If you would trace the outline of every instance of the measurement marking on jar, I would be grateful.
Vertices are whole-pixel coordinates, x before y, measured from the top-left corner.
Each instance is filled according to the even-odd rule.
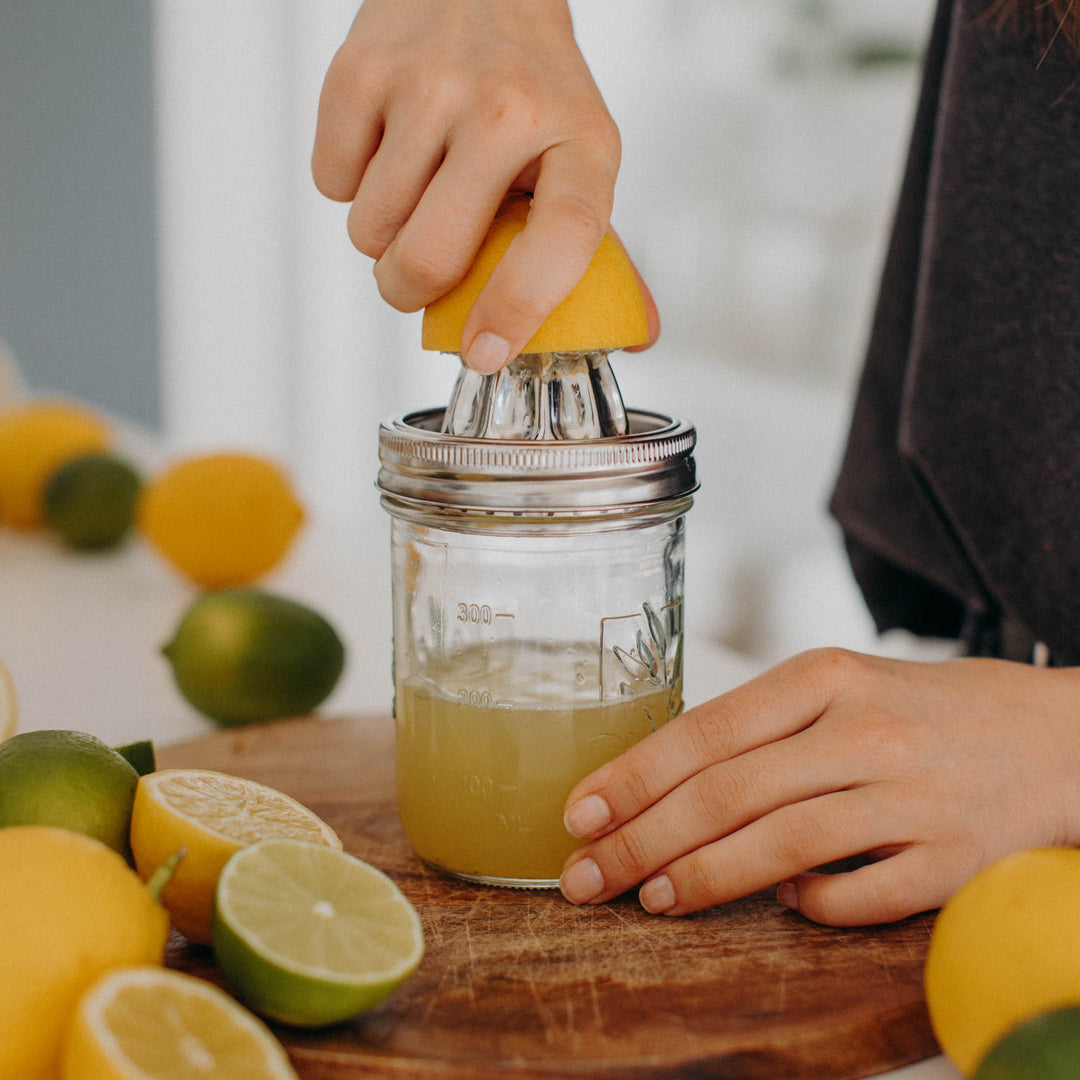
[[[495,612],[494,614],[496,619],[514,619],[515,615],[513,613],[501,612]]]
[[[463,704],[476,707],[479,706],[489,707],[494,703],[490,691],[486,690],[468,689],[464,689],[458,690],[458,700]]]
[[[457,609],[457,621],[477,625],[490,625],[496,616],[490,605],[464,602],[458,602]]]

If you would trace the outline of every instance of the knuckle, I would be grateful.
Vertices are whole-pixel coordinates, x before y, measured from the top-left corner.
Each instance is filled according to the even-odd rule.
[[[726,830],[738,816],[737,808],[751,806],[754,802],[754,795],[757,785],[746,769],[735,767],[729,764],[722,767],[706,768],[696,775],[689,788],[695,803],[693,808],[698,820],[706,825]]]
[[[683,731],[692,752],[698,759],[709,763],[723,761],[730,757],[736,746],[736,739],[733,716],[726,709],[705,705],[687,716]]]
[[[612,834],[605,840],[606,854],[606,861],[614,867],[618,878],[630,878],[636,881],[641,879],[649,869],[645,839],[638,829],[631,827],[625,827]]]
[[[363,254],[374,259],[378,259],[382,257],[389,245],[389,241],[373,220],[366,215],[350,214],[347,221],[347,229],[350,240],[355,248]]]
[[[816,854],[824,849],[827,838],[820,820],[796,805],[774,813],[763,842],[770,859],[785,877],[795,869],[801,869],[814,863]]]
[[[636,769],[628,769],[622,779],[624,797],[635,807],[642,807],[651,803],[653,797],[647,777],[643,772]]]
[[[395,273],[392,286],[389,275],[379,273],[379,266],[376,274],[382,294],[390,303],[401,303],[402,297],[407,297],[409,303],[419,307],[444,294],[461,278],[467,269],[460,257],[442,245],[429,239],[417,243],[401,234],[395,245]]]
[[[721,902],[729,898],[719,866],[708,857],[707,851],[701,850],[681,859],[667,870],[674,881],[675,893],[679,900],[679,908],[684,911],[698,910],[713,903]]]

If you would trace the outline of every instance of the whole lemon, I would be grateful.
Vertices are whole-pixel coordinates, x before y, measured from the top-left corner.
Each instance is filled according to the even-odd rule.
[[[933,1029],[944,1052],[965,1075],[972,1076],[987,1052],[1009,1031],[1042,1012],[1080,1003],[1080,911],[1075,900],[1080,893],[1080,850],[1054,847],[1033,849],[1010,854],[978,872],[957,891],[940,912],[932,932],[924,973],[927,1005]]]
[[[290,548],[304,518],[304,512],[284,472],[274,463],[258,456],[239,453],[223,453],[192,457],[178,462],[147,482],[140,497],[137,515],[138,527],[154,549],[170,564],[196,584],[210,590],[251,583],[279,564]]]
[[[123,756],[89,733],[67,730],[36,730],[20,733],[0,743],[0,827],[15,825],[53,825],[91,836],[124,855],[129,855],[129,830],[138,773]]]
[[[21,1080],[54,1080],[58,1072],[62,1037],[82,993],[105,971],[131,964],[162,964],[169,927],[167,914],[135,873],[115,851],[91,838],[63,829],[44,826],[16,826],[0,829],[0,1034],[0,1076]]]
[[[228,726],[309,713],[329,695],[344,668],[345,649],[333,626],[316,611],[296,601],[256,588],[222,590],[199,597],[184,613],[163,652],[171,664],[177,686],[188,701],[205,716]]]
[[[43,496],[45,522],[69,547],[82,550],[100,550],[114,547],[128,535],[134,523],[136,502],[141,486],[141,476],[130,463],[112,454],[96,453],[78,457],[60,466],[49,478]]]
[[[47,482],[56,469],[72,458],[107,448],[112,438],[110,426],[94,412],[86,407],[63,401],[43,400],[20,406],[0,414],[0,524],[26,529],[41,527],[44,521],[43,496]]]

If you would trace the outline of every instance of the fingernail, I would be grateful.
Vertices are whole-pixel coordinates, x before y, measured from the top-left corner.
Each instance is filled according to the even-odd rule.
[[[784,882],[779,885],[777,889],[777,899],[780,904],[787,908],[794,910],[798,910],[798,891],[796,885],[791,882]]]
[[[481,374],[491,374],[503,366],[510,358],[510,346],[506,340],[492,332],[482,331],[473,339],[463,358],[466,365]]]
[[[567,831],[576,838],[589,837],[608,824],[611,819],[611,810],[605,799],[598,795],[591,794],[573,803],[564,813],[564,824]]]
[[[564,897],[573,904],[585,904],[600,894],[604,887],[603,876],[597,864],[590,858],[585,857],[580,859],[564,870],[560,880],[560,889]]]
[[[639,901],[644,909],[651,914],[660,914],[667,911],[675,905],[675,893],[670,878],[666,875],[661,875],[646,882],[639,891]]]

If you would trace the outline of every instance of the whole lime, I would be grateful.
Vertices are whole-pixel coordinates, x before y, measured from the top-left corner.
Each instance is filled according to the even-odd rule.
[[[206,594],[197,599],[182,616],[170,641],[163,648],[180,692],[201,713],[221,724],[231,726],[309,713],[331,693],[344,667],[345,649],[335,630],[321,614],[300,603],[259,589],[239,588]]]
[[[1040,1015],[1013,1029],[985,1056],[974,1075],[974,1080],[1078,1080],[1080,1076],[1080,1006],[1069,1006]]]
[[[126,537],[133,527],[137,502],[142,483],[140,475],[127,461],[108,453],[93,453],[80,456],[63,464],[51,475],[44,489],[43,505],[46,524],[69,546],[77,549],[96,550],[113,548]]]
[[[126,856],[130,856],[129,829],[138,774],[123,756],[89,733],[67,730],[37,730],[18,734],[0,744],[0,828],[13,825],[45,825],[61,827],[96,838]]]

